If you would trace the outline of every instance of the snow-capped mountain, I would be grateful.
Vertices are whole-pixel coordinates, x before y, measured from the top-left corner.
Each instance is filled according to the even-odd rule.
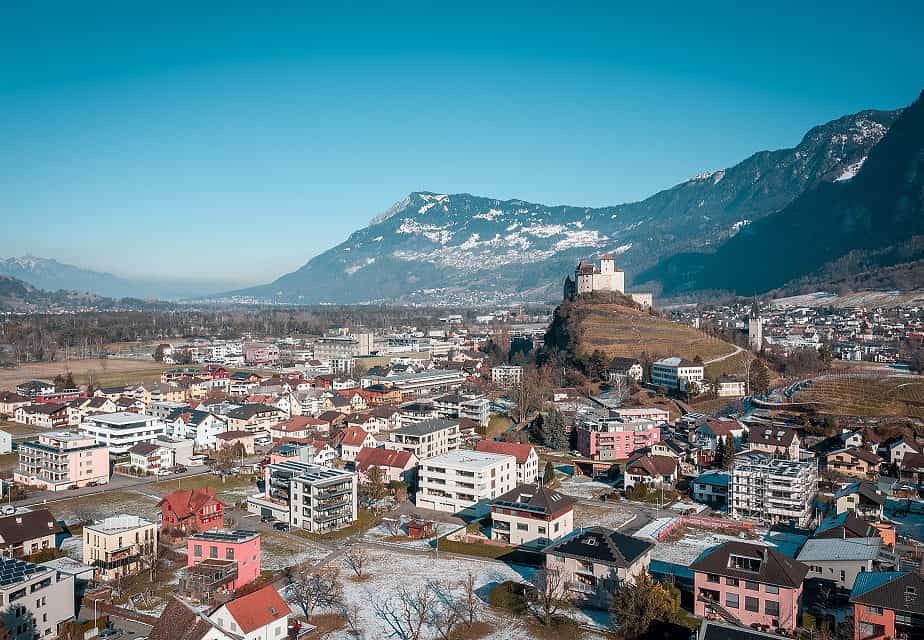
[[[847,179],[858,170],[871,147],[878,143],[901,111],[862,111],[811,129],[796,148],[759,152],[732,167],[701,174],[640,202],[608,207],[551,206],[516,200],[500,200],[464,194],[411,193],[337,246],[311,259],[305,266],[266,285],[234,293],[289,302],[437,301],[464,302],[506,298],[549,300],[559,295],[560,281],[579,259],[612,252],[631,282],[632,276],[667,255],[717,244],[733,236],[748,225],[787,206],[802,192],[820,183]]]
[[[93,293],[104,296],[115,297],[138,296],[137,289],[130,282],[108,273],[94,271],[59,262],[53,259],[30,256],[5,258],[0,261],[0,274],[26,282],[38,288],[50,291],[67,290]]]

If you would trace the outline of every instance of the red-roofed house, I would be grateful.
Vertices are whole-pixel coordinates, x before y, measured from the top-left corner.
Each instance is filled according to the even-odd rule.
[[[720,439],[724,442],[729,436],[733,439],[738,447],[746,430],[744,425],[734,420],[711,420],[699,426],[695,431],[693,440],[695,444],[700,447],[711,451],[715,450]]]
[[[528,444],[514,443],[485,439],[479,441],[476,446],[476,451],[510,455],[516,456],[517,484],[534,484],[538,481],[539,465],[539,458],[534,448]]]
[[[370,468],[377,467],[383,474],[383,478],[386,483],[394,481],[402,481],[412,486],[416,478],[416,471],[420,461],[412,452],[387,449],[383,447],[368,448],[364,447],[357,454],[355,460],[355,469],[362,479],[366,477]]]
[[[230,601],[217,609],[208,617],[216,626],[246,640],[274,640],[288,637],[288,624],[287,619],[290,612],[289,607],[273,585],[268,585],[263,588]]]
[[[353,426],[345,429],[337,433],[332,440],[332,444],[336,449],[341,459],[347,462],[353,462],[361,449],[365,447],[371,448],[376,447],[377,443],[374,437],[358,426]]]
[[[159,504],[161,511],[161,518],[162,526],[176,527],[186,532],[204,531],[221,528],[223,524],[223,514],[224,506],[216,497],[211,488],[189,490],[183,489],[175,491],[162,499]]]
[[[329,423],[313,417],[299,415],[280,422],[270,427],[269,431],[271,438],[275,441],[285,438],[309,438],[319,433],[327,433],[329,429]]]

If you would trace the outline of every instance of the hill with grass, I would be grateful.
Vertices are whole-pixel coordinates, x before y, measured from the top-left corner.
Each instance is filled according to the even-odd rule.
[[[678,356],[689,359],[701,359],[707,367],[707,376],[737,372],[736,360],[741,351],[732,344],[707,335],[694,327],[673,322],[662,317],[652,310],[642,308],[623,295],[595,293],[581,296],[572,301],[564,301],[556,308],[553,319],[545,338],[546,347],[560,352],[578,361],[592,357],[596,353],[603,353],[608,360],[617,357],[646,358],[653,360],[665,357]]]

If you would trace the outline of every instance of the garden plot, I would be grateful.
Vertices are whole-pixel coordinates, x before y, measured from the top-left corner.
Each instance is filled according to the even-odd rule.
[[[345,602],[348,607],[357,607],[358,625],[365,630],[367,640],[385,640],[392,637],[392,633],[376,614],[375,604],[385,601],[402,587],[413,591],[431,581],[438,581],[445,584],[461,582],[471,572],[475,578],[475,584],[483,598],[488,590],[495,585],[506,580],[524,581],[535,569],[523,567],[513,568],[503,563],[464,559],[456,557],[436,559],[419,555],[388,550],[378,547],[368,549],[370,560],[365,571],[369,578],[361,581],[351,579],[352,573],[344,560],[331,564],[340,570]],[[511,640],[525,637],[522,623],[503,618],[485,603],[480,618],[496,629],[486,637],[492,640]],[[345,629],[328,636],[340,640],[346,640],[351,637]]]
[[[261,568],[266,571],[280,571],[286,568],[309,562],[314,563],[319,561],[329,554],[330,550],[306,538],[274,531],[263,531],[261,535]]]
[[[577,476],[569,478],[563,479],[557,488],[559,492],[578,498],[589,499],[596,499],[600,496],[609,493],[613,491],[613,486],[609,484],[591,479],[584,476]]]
[[[418,539],[413,539],[404,534],[406,530],[402,528],[402,534],[394,536],[389,528],[383,524],[380,524],[364,533],[364,539],[371,542],[376,542],[399,545],[406,548],[415,548],[423,550],[430,548],[434,535],[428,538]],[[436,534],[440,536],[444,536],[464,527],[458,524],[437,522],[436,525]]]
[[[591,505],[579,503],[574,506],[574,524],[575,528],[598,526],[614,529],[619,529],[631,521],[635,517],[632,512],[615,504],[606,505]]]
[[[107,491],[102,493],[42,504],[36,504],[33,508],[46,508],[59,520],[70,522],[80,519],[85,518],[95,522],[110,516],[122,514],[128,514],[137,515],[155,522],[159,521],[158,499],[152,494],[140,493],[133,491]]]

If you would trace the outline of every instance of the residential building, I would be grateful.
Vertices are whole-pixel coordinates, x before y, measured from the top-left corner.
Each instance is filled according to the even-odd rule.
[[[153,475],[162,470],[168,470],[175,466],[174,449],[162,446],[158,440],[157,443],[141,443],[134,446],[128,451],[129,457],[128,467],[132,471],[145,475]]]
[[[701,364],[678,357],[670,357],[655,361],[652,365],[651,382],[655,387],[664,387],[670,390],[684,391],[689,383],[698,389],[702,387],[704,376],[704,368]]]
[[[918,442],[904,438],[892,438],[880,444],[878,448],[878,454],[891,464],[901,466],[904,456],[910,454],[918,454],[922,453],[922,447]]]
[[[26,425],[50,429],[67,427],[69,423],[68,404],[48,402],[17,407],[14,413],[14,421]]]
[[[114,400],[104,396],[95,396],[88,398],[81,397],[71,401],[68,405],[68,424],[71,426],[77,426],[84,420],[86,416],[98,413],[113,413],[118,411],[118,406]]]
[[[490,400],[484,396],[475,396],[453,393],[433,398],[433,406],[439,417],[448,418],[465,418],[473,420],[482,426],[487,425],[490,413]]]
[[[873,520],[881,520],[883,516],[886,497],[884,493],[869,481],[860,481],[847,484],[835,492],[832,500],[837,514],[848,512],[853,512],[862,518]]]
[[[857,575],[848,601],[853,604],[854,622],[854,640],[870,640],[884,638],[908,640],[919,640],[924,634],[924,577],[914,572],[873,572]]]
[[[408,451],[421,460],[445,454],[459,449],[461,442],[460,426],[458,420],[436,419],[430,419],[413,424],[403,426],[389,433],[389,440],[385,442],[385,447],[389,449]]]
[[[396,481],[406,482],[410,487],[416,485],[416,478],[419,461],[415,455],[407,451],[390,450],[382,447],[368,448],[364,447],[357,453],[354,464],[355,469],[362,479],[368,478],[370,468],[376,468],[381,472],[383,482],[387,484]]]
[[[41,551],[56,548],[56,537],[62,530],[53,516],[47,509],[31,509],[17,508],[14,513],[0,518],[0,556],[7,557],[25,557]]]
[[[239,447],[239,450],[245,455],[253,455],[255,452],[257,433],[241,430],[230,430],[215,435],[215,449],[218,450],[230,447]]]
[[[833,513],[824,518],[818,525],[814,533],[813,538],[837,538],[841,539],[854,538],[866,538],[878,536],[879,532],[873,525],[859,518],[853,512],[847,511],[840,514]]]
[[[676,458],[670,456],[650,455],[644,455],[631,459],[626,465],[624,475],[624,490],[628,491],[637,485],[643,484],[650,488],[672,487],[678,478],[678,467]]]
[[[691,481],[691,496],[694,501],[706,504],[716,510],[725,510],[728,505],[728,499],[730,476],[727,472],[719,471],[707,471]]]
[[[32,402],[30,398],[8,391],[0,391],[0,415],[10,417],[15,415],[16,409],[27,406]]]
[[[187,540],[187,570],[180,582],[180,591],[194,593],[198,599],[208,600],[210,595],[219,590],[233,592],[252,582],[261,574],[261,552],[260,535],[257,531],[241,530],[230,531],[220,530],[213,530],[192,535]]]
[[[453,391],[460,388],[467,380],[466,374],[461,371],[446,369],[434,369],[410,373],[395,374],[382,376],[366,374],[361,379],[361,387],[366,388],[379,385],[401,392],[402,397]]]
[[[623,582],[634,582],[635,578],[648,570],[654,543],[601,527],[591,527],[577,531],[544,549],[546,570],[558,572],[561,577],[561,597],[580,599],[594,605],[606,607],[611,603],[612,595]]]
[[[460,450],[421,460],[418,474],[418,489],[415,502],[418,507],[454,513],[467,509],[482,500],[495,498],[513,489],[516,484],[516,458],[510,455]]]
[[[54,394],[56,390],[54,383],[41,380],[31,380],[17,385],[16,392],[18,395],[32,399],[43,396]]]
[[[661,428],[654,420],[616,417],[605,417],[593,416],[581,422],[576,428],[576,448],[584,457],[600,461],[610,461],[629,459],[636,451],[650,447],[661,440]]]
[[[539,457],[533,446],[525,443],[516,443],[486,439],[482,439],[476,444],[475,451],[511,455],[516,458],[516,481],[518,485],[530,485],[536,483],[539,478]]]
[[[264,517],[271,517],[314,533],[322,533],[351,525],[357,518],[357,478],[355,473],[298,461],[290,460],[267,465],[264,470],[266,492],[248,498],[248,510]]]
[[[80,434],[65,432],[53,432],[40,435],[37,441],[29,441],[19,444],[19,464],[13,475],[15,481],[22,484],[51,491],[59,491],[74,487],[83,487],[92,483],[101,484],[108,483],[110,475],[108,447],[104,444],[98,444],[93,438]]]
[[[783,457],[790,460],[799,460],[800,439],[796,430],[792,428],[755,426],[748,432],[748,446],[750,450],[760,452],[773,457]]]
[[[780,634],[759,631],[749,628],[743,627],[737,624],[716,621],[714,620],[703,620],[695,636],[692,640],[780,640]]]
[[[747,431],[746,427],[738,421],[732,420],[708,420],[696,427],[692,432],[690,438],[693,444],[707,451],[715,451],[720,442],[724,442],[731,437],[737,448],[739,448],[744,435]]]
[[[227,424],[217,416],[207,411],[203,411],[186,406],[172,410],[165,419],[168,434],[175,438],[191,439],[197,448],[214,448],[216,444],[216,437],[228,429]]]
[[[135,515],[118,515],[109,517],[97,523],[85,525],[83,531],[83,562],[96,568],[96,576],[98,580],[106,582],[126,576],[134,575],[151,566],[156,561],[158,528],[155,523]]]
[[[73,619],[75,615],[74,578],[51,568],[12,558],[0,558],[0,599],[3,609],[3,623],[9,640],[33,640],[37,638],[56,638],[60,624]]]
[[[286,438],[309,438],[314,436],[318,433],[323,433],[329,431],[329,423],[319,419],[306,415],[297,415],[276,424],[270,427],[269,432],[271,437],[274,441]]]
[[[522,379],[523,370],[522,366],[512,365],[499,365],[491,368],[491,379],[494,384],[506,388],[514,387],[519,385]]]
[[[492,512],[491,539],[511,545],[536,545],[544,547],[551,541],[570,534],[573,530],[573,509],[576,499],[538,484],[520,485],[494,499],[491,504]]]
[[[228,430],[243,430],[253,432],[264,431],[269,432],[270,428],[277,423],[284,417],[276,407],[262,404],[246,404],[227,412]]]
[[[717,381],[716,392],[718,397],[742,397],[746,395],[747,391],[747,384],[745,380],[736,376],[724,375],[719,377]]]
[[[875,454],[864,448],[854,447],[828,453],[824,458],[826,469],[831,472],[863,479],[872,479],[878,477],[882,460]]]
[[[94,415],[88,416],[80,426],[80,432],[95,439],[97,443],[107,445],[110,453],[118,455],[125,454],[135,445],[143,442],[154,443],[159,436],[166,435],[166,424],[160,419],[150,416],[127,412]]]
[[[184,532],[202,532],[215,529],[221,529],[223,525],[224,505],[217,498],[211,487],[191,489],[177,489],[163,498],[158,505],[160,509],[162,526],[180,530]]]
[[[344,462],[354,462],[359,451],[364,448],[372,448],[377,446],[377,442],[374,436],[356,425],[345,429],[337,433],[332,439],[332,444],[336,449],[339,456]]]
[[[608,380],[612,383],[620,376],[633,380],[641,383],[644,373],[641,362],[637,358],[615,357],[610,363],[607,369]]]
[[[736,518],[742,517],[751,518],[770,523],[790,523],[798,525],[805,525],[812,516],[812,506],[817,492],[818,474],[814,461],[802,462],[772,458],[756,453],[738,454],[732,470],[729,497],[731,515]]]
[[[244,344],[243,349],[244,361],[247,366],[264,367],[277,366],[279,357],[279,350],[277,346],[273,344],[255,342]]]
[[[274,585],[270,584],[254,592],[238,597],[223,605],[209,615],[209,619],[220,629],[228,631],[232,637],[244,640],[271,640],[288,637],[288,618],[290,611],[289,604],[282,598]]]
[[[894,555],[882,548],[882,539],[877,536],[865,538],[814,538],[807,540],[799,552],[797,559],[809,567],[808,577],[829,581],[841,589],[852,590],[857,575],[867,572],[895,569],[896,561]]]
[[[785,556],[773,547],[736,541],[723,543],[702,555],[691,565],[694,575],[694,613],[697,617],[730,619],[746,627],[754,625],[791,632],[797,627],[804,581],[809,568],[804,564]]]

